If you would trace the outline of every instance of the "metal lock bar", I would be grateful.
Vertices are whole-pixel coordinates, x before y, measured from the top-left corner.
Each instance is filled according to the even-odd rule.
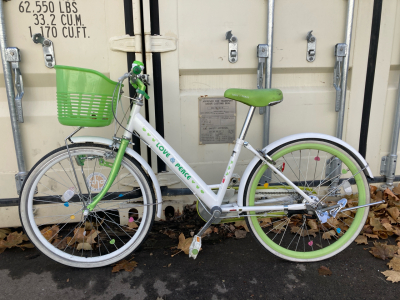
[[[232,35],[232,30],[226,32],[226,40],[230,41],[229,42],[228,47],[228,59],[230,63],[236,63],[238,59],[238,46],[237,42],[238,40],[236,36]]]
[[[257,87],[258,89],[262,89],[263,88],[264,76],[264,72],[266,61],[269,55],[268,49],[268,45],[266,44],[259,44],[257,47],[258,66],[257,73]]]
[[[335,45],[335,52],[336,60],[334,69],[333,84],[333,85],[336,90],[336,96],[335,111],[337,112],[340,110],[341,106],[341,98],[342,92],[341,83],[343,67],[343,58],[347,56],[347,51],[348,47],[347,44],[343,43],[339,43]]]
[[[5,55],[6,61],[10,62],[15,76],[15,87],[17,92],[14,100],[17,114],[17,118],[18,122],[23,123],[24,121],[23,117],[22,98],[24,94],[24,90],[23,81],[21,73],[19,66],[20,58],[20,53],[18,48],[14,47],[9,47],[5,49]]]
[[[316,53],[316,40],[315,36],[312,35],[312,31],[313,30],[309,31],[306,38],[307,42],[307,51],[306,58],[308,62],[312,62],[315,61]]]
[[[40,44],[38,43],[42,44],[42,46],[45,62],[45,66],[49,68],[54,68],[55,64],[56,64],[55,59],[54,49],[52,41],[43,37],[40,33],[35,33],[37,34],[33,34],[32,38],[34,42],[35,43]]]

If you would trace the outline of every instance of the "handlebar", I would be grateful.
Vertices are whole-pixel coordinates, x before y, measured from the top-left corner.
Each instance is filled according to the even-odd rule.
[[[144,66],[142,62],[138,61],[134,61],[132,64],[132,68],[130,72],[125,74],[118,79],[119,82],[121,82],[128,78],[130,78],[130,84],[135,88],[137,93],[143,95],[146,99],[150,99],[150,98],[146,92],[146,85],[151,85],[147,82],[149,81],[148,79],[149,75],[145,74],[139,74],[144,70]]]

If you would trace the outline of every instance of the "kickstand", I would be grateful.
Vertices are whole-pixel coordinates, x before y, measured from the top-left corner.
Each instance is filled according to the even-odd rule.
[[[212,215],[212,216],[208,221],[202,228],[198,233],[198,234],[194,236],[193,240],[189,249],[189,257],[194,257],[192,258],[196,259],[201,247],[201,237],[214,221],[220,217],[222,213],[221,209],[218,207],[214,207],[211,209]]]

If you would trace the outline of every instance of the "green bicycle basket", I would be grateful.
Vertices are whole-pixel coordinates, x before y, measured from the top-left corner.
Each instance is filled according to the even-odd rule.
[[[99,72],[93,70],[67,66],[56,65],[57,97],[58,120],[61,124],[69,126],[96,127],[101,127],[110,125],[114,121],[112,110],[112,98],[115,87],[118,83],[111,80]],[[115,111],[118,99],[114,99],[114,111]]]

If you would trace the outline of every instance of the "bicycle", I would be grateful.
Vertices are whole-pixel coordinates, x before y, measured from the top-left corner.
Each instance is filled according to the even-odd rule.
[[[259,243],[267,250],[284,259],[299,262],[308,262],[326,259],[344,250],[359,234],[368,215],[369,207],[382,202],[370,203],[370,195],[367,177],[373,178],[371,171],[363,157],[347,143],[328,135],[311,133],[293,135],[274,142],[261,150],[257,150],[244,140],[256,107],[274,105],[283,101],[282,93],[279,89],[259,90],[227,89],[225,97],[249,105],[249,110],[220,184],[207,185],[196,173],[139,113],[145,99],[148,76],[142,73],[144,67],[141,62],[135,61],[130,72],[126,73],[116,82],[93,70],[62,66],[56,66],[57,80],[58,118],[63,125],[80,126],[65,141],[66,145],[49,153],[39,160],[29,173],[20,196],[20,219],[25,231],[35,246],[46,255],[56,261],[74,267],[89,268],[112,264],[124,258],[142,244],[152,226],[157,206],[157,216],[161,219],[162,201],[160,186],[152,169],[140,155],[128,147],[133,135],[137,136],[161,158],[172,172],[191,190],[198,200],[199,213],[206,223],[194,237],[189,252],[190,257],[196,258],[201,248],[201,236],[210,225],[228,220],[245,219],[248,229]],[[125,78],[137,89],[126,126],[120,123],[115,113]],[[97,127],[110,125],[115,120],[125,130],[121,138],[114,136],[113,140],[100,137],[73,137],[82,127]],[[232,174],[243,146],[255,155],[247,167],[238,186],[232,186]]]

